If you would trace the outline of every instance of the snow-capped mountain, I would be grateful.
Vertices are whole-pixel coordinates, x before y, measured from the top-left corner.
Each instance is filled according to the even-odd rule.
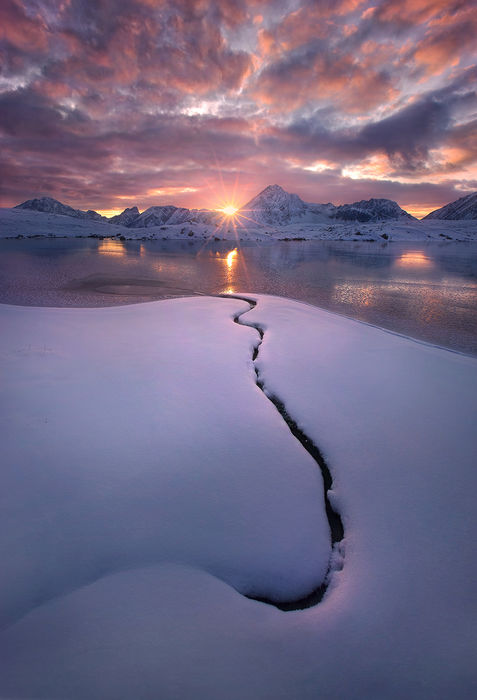
[[[114,224],[128,227],[139,217],[140,213],[136,205],[133,207],[127,208],[120,214],[109,218],[109,222]]]
[[[209,210],[203,210],[191,209],[169,205],[163,206],[153,206],[127,221],[126,216],[122,222],[109,220],[114,223],[120,223],[129,228],[147,228],[156,226],[171,225],[176,225],[186,223],[204,223],[209,224],[214,222],[217,217],[217,213]],[[124,213],[118,216],[123,216]]]
[[[327,221],[332,218],[337,207],[331,203],[323,204],[311,203],[307,203],[308,210],[313,216],[315,221]]]
[[[415,219],[395,202],[387,199],[372,199],[339,206],[331,204],[306,203],[298,195],[286,192],[280,185],[272,185],[267,187],[238,211],[250,227],[257,226],[326,223],[334,220],[368,222],[390,220]],[[216,210],[192,209],[170,205],[152,206],[141,213],[136,206],[127,208],[120,214],[107,219],[94,211],[84,211],[73,208],[49,197],[44,197],[27,201],[14,208],[25,209],[105,222],[133,229],[179,225],[185,223],[197,223],[212,225],[222,220],[223,215]],[[452,218],[475,218],[470,216]],[[440,216],[434,218],[451,218]]]
[[[73,208],[68,205],[66,205],[55,199],[50,197],[41,197],[28,200],[13,208],[32,210],[40,212],[58,214],[83,219],[89,219],[99,221],[106,221],[107,219],[95,211],[91,210],[85,211]]]
[[[376,199],[364,200],[350,204],[336,206],[330,203],[326,204],[305,203],[298,195],[288,193],[276,184],[268,187],[243,207],[241,211],[258,223],[279,225],[302,222],[322,222],[332,219],[340,219],[346,221],[358,221],[362,222],[386,220],[409,219],[414,220],[412,216],[399,207],[396,202],[386,199]]]
[[[143,212],[128,225],[129,228],[146,228],[154,226],[159,226],[165,224],[171,216],[177,209],[177,207],[170,205],[164,206],[152,206]]]
[[[424,219],[466,220],[473,220],[477,219],[477,192],[474,192],[444,206],[428,214]]]
[[[261,192],[244,206],[239,210],[254,222],[261,224],[286,224],[291,223],[305,216],[309,211],[308,205],[297,195],[286,192],[283,188],[278,185],[270,185]]]
[[[332,218],[348,221],[357,221],[361,222],[404,219],[415,220],[415,218],[400,207],[395,201],[382,198],[373,198],[369,200],[362,200],[351,204],[347,204],[336,207],[334,212],[331,214]]]

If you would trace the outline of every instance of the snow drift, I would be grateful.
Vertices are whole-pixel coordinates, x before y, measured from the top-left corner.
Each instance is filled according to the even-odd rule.
[[[7,698],[208,698],[288,700],[402,698],[464,699],[475,696],[476,600],[476,467],[477,361],[291,301],[254,295],[258,305],[242,317],[265,330],[258,359],[265,390],[277,395],[300,426],[323,449],[334,478],[330,497],[344,519],[345,539],[327,593],[318,607],[291,613],[243,597],[238,591],[265,590],[280,596],[305,588],[321,574],[328,554],[328,533],[319,504],[320,475],[254,382],[251,357],[257,331],[234,324],[231,316],[247,308],[243,302],[220,299],[175,300],[113,309],[68,310],[1,307],[3,384],[2,445],[2,600],[9,625],[0,630],[0,693]]]

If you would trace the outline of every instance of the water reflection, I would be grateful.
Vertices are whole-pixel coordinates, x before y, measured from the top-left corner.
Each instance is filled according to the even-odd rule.
[[[235,248],[227,254],[226,258],[226,262],[227,266],[230,271],[232,270],[236,262],[237,254],[237,249]]]
[[[235,248],[226,255],[225,260],[226,265],[227,269],[227,279],[228,289],[226,293],[230,294],[234,293],[235,271],[238,259],[238,252],[236,248]]]
[[[352,282],[340,283],[335,285],[333,290],[332,301],[339,305],[346,305],[363,307],[371,306],[375,304],[377,293],[377,289],[374,287],[360,283]]]
[[[406,334],[477,355],[477,246],[473,244],[387,244],[382,247],[376,244],[335,242],[288,242],[264,244],[243,243],[233,248],[230,242],[130,241],[79,239],[0,241],[0,302],[16,304],[52,306],[98,306],[153,300],[177,295],[252,292],[278,295],[297,299]]]
[[[111,239],[103,239],[98,242],[97,252],[102,255],[116,255],[123,256],[127,253],[124,245],[122,241],[115,240]],[[142,248],[142,246],[139,247]]]
[[[431,258],[423,252],[417,250],[414,250],[403,253],[396,259],[396,264],[401,266],[408,267],[428,267],[433,266],[433,262]]]

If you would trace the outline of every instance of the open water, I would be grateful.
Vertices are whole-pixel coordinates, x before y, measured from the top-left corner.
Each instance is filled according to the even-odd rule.
[[[107,239],[26,239],[0,241],[0,303],[45,306],[100,306],[131,303],[196,294],[216,294],[241,292],[273,294],[300,300],[407,335],[462,352],[477,355],[477,244],[441,243],[273,242],[269,244],[215,242],[205,245],[190,241],[123,242]]]

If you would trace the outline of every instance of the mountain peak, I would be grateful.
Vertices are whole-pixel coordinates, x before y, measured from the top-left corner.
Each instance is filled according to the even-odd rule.
[[[107,220],[95,211],[92,210],[84,211],[74,208],[48,196],[30,199],[13,208],[31,210],[46,213],[58,214],[82,219]]]
[[[477,219],[477,192],[473,192],[450,203],[428,214],[424,219],[464,220],[462,219],[473,220]]]
[[[262,194],[266,192],[281,192],[287,194],[288,194],[281,186],[277,184],[272,184],[274,185],[269,185],[259,194]]]
[[[408,219],[412,220],[415,218],[399,206],[395,201],[383,198],[371,198],[371,199],[338,206],[332,216],[337,219],[346,220],[353,220],[362,222],[388,220]]]
[[[15,206],[14,208],[21,209],[27,209],[46,212],[50,211],[51,212],[58,208],[68,207],[52,197],[44,196],[43,197],[33,198]],[[72,209],[71,206],[67,208]]]
[[[127,208],[120,214],[114,216],[109,219],[109,222],[118,225],[128,226],[139,217],[140,213],[136,205],[132,207]]]
[[[241,210],[251,212],[251,218],[258,223],[263,224],[283,224],[288,223],[299,218],[305,214],[307,210],[307,206],[298,195],[288,193],[280,186],[275,184],[267,187],[245,205]]]

